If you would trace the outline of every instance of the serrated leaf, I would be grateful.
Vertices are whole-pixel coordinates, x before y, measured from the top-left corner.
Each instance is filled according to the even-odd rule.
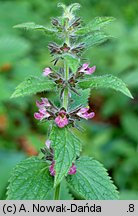
[[[15,98],[16,97],[29,95],[39,93],[37,92],[48,91],[53,90],[55,87],[56,86],[55,83],[45,77],[37,77],[33,76],[29,78],[28,78],[16,87],[15,91],[14,92],[11,97],[11,98]]]
[[[84,90],[80,89],[76,91],[80,94],[78,96],[76,93],[72,93],[71,100],[69,104],[70,111],[71,110],[72,110],[81,105],[85,107],[86,106],[88,105],[88,99],[90,95],[90,89],[86,89]]]
[[[104,75],[102,76],[92,77],[83,81],[80,81],[78,84],[78,86],[82,88],[82,89],[93,88],[91,89],[96,88],[110,88],[115,90],[118,91],[122,92],[122,93],[131,98],[133,98],[133,97],[126,85],[122,80],[117,77],[116,77],[112,75]]]
[[[76,73],[77,69],[78,69],[80,60],[77,58],[69,54],[65,54],[67,55],[64,55],[64,59],[66,60],[68,66],[69,66],[73,73]]]
[[[79,153],[81,148],[81,143],[79,139],[71,132],[69,128],[66,127],[61,129],[61,128],[56,127],[53,127],[49,138],[52,142],[52,146],[54,150],[54,160],[56,161],[55,166],[56,175],[54,180],[55,180],[54,184],[55,186],[59,184],[65,175],[67,175],[67,174],[69,170],[72,165],[72,162],[74,162],[76,158],[76,157]]]
[[[96,32],[88,36],[83,37],[81,40],[81,42],[85,44],[86,49],[92,48],[90,47],[96,45],[101,45],[99,44],[103,43],[112,38],[112,36],[110,35],[105,34],[104,32],[99,31],[97,32]]]
[[[108,17],[104,16],[106,17],[95,17],[93,21],[90,22],[87,26],[95,30],[100,30],[100,29],[105,27],[112,22],[116,20],[115,19],[114,17]]]
[[[46,34],[51,35],[55,34],[57,32],[53,29],[51,29],[41,25],[38,25],[33,22],[29,22],[20,24],[14,26],[14,28],[22,28],[28,30],[43,30]]]
[[[7,195],[7,199],[10,200],[42,200],[47,199],[47,197],[49,193],[53,187],[53,178],[54,177],[50,176],[48,166],[49,166],[46,162],[46,161],[39,159],[36,157],[32,157],[20,162],[15,168],[12,173],[9,183]]]
[[[83,199],[90,200],[114,200],[118,199],[118,191],[117,193],[116,188],[113,184],[108,175],[108,174],[102,164],[92,158],[87,157],[83,157],[76,161],[77,171],[78,172],[74,175],[70,176],[68,174],[67,179],[67,181],[72,190],[73,190],[80,195]]]
[[[109,24],[116,19],[112,17],[96,17],[95,19],[90,22],[85,26],[79,29],[75,32],[75,34],[80,35],[85,35],[95,32],[93,31],[98,31],[105,27],[105,26]]]

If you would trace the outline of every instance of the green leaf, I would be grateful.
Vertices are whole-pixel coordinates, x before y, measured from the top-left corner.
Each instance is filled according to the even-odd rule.
[[[11,97],[12,98],[18,97],[20,96],[24,96],[28,95],[35,94],[38,92],[46,91],[50,91],[54,89],[55,87],[55,83],[45,77],[37,77],[33,76],[29,78],[28,78],[23,82],[17,86],[14,92]]]
[[[92,77],[83,81],[80,81],[78,84],[78,86],[82,88],[82,89],[93,88],[91,89],[96,88],[111,88],[117,91],[119,91],[126,95],[127,96],[131,98],[133,98],[133,97],[128,88],[127,88],[125,83],[120,79],[112,75],[104,75],[102,76]]]
[[[46,34],[51,35],[55,34],[57,32],[53,29],[51,29],[41,25],[38,25],[33,22],[29,22],[20,24],[14,26],[14,28],[22,28],[28,30],[43,30]]]
[[[68,65],[74,74],[75,73],[76,73],[78,69],[80,60],[77,58],[69,54],[65,54],[67,55],[64,55],[64,59],[65,59]]]
[[[72,190],[73,190],[80,195],[83,199],[90,200],[111,200],[118,199],[118,191],[117,193],[116,188],[113,184],[108,175],[108,174],[102,164],[92,158],[86,157],[81,157],[76,163],[77,169],[77,173],[74,175],[68,175],[67,180],[68,183]]]
[[[87,27],[92,28],[94,30],[99,30],[105,27],[114,21],[115,21],[115,18],[113,17],[108,17],[104,16],[106,17],[95,17],[93,21],[88,24]]]
[[[54,150],[54,160],[56,161],[55,166],[56,175],[55,176],[55,180],[54,184],[55,186],[59,184],[65,175],[67,175],[67,174],[69,170],[72,165],[72,162],[74,162],[81,149],[81,143],[79,139],[71,132],[69,128],[66,127],[61,129],[55,126],[56,127],[53,127],[49,138],[52,142],[52,146]]]
[[[86,36],[81,39],[81,43],[84,43],[87,50],[88,49],[92,47],[90,46],[99,45],[102,43],[103,43],[112,38],[112,36],[110,35],[108,35],[103,32],[97,31],[99,32],[96,32],[88,36]]]
[[[80,5],[79,3],[73,3],[68,6],[68,11],[72,13],[77,10],[79,10],[81,6]]]
[[[58,7],[64,8],[63,9],[64,11],[66,9],[66,5],[62,3],[58,3],[57,6]]]
[[[93,31],[98,31],[105,27],[105,26],[109,24],[116,19],[112,17],[97,17],[85,26],[79,29],[75,32],[75,34],[80,35],[85,35],[95,32]]]
[[[50,176],[48,166],[49,166],[46,162],[46,161],[38,159],[37,157],[31,157],[21,162],[17,165],[13,171],[9,182],[10,182],[8,187],[7,198],[9,200],[42,200],[47,199],[47,197],[49,193],[53,187],[53,178],[54,177]]]
[[[64,13],[63,12],[63,17],[67,18],[71,20],[74,18],[74,15],[73,15],[76,10],[80,9],[80,4],[78,3],[73,3],[68,6],[66,6],[66,5],[62,3],[58,3],[58,5],[57,6],[62,8]]]
[[[85,107],[86,106],[88,105],[88,99],[90,95],[90,89],[86,89],[84,90],[80,89],[76,91],[80,94],[78,96],[76,93],[72,93],[71,102],[70,100],[69,106],[70,110],[72,110],[81,105]]]

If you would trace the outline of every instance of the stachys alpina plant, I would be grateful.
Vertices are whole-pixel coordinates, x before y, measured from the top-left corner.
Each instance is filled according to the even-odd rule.
[[[39,76],[31,76],[18,86],[12,96],[13,97],[25,96],[45,91],[51,91],[56,98],[60,98],[60,105],[56,105],[55,101],[44,97],[36,102],[36,111],[33,116],[38,122],[50,122],[50,131],[44,147],[41,150],[44,156],[40,160],[40,157],[31,157],[19,163],[14,170],[11,176],[7,194],[9,199],[49,199],[51,193],[54,199],[60,199],[60,190],[62,186],[63,178],[66,182],[71,192],[80,198],[89,200],[118,199],[118,193],[114,185],[102,164],[92,158],[86,156],[80,157],[82,146],[81,140],[77,136],[76,130],[80,130],[78,122],[82,119],[88,120],[94,118],[95,114],[92,109],[88,106],[88,99],[91,89],[96,88],[110,88],[119,91],[132,98],[132,95],[121,79],[111,75],[96,76],[96,66],[83,59],[82,56],[84,51],[94,45],[99,44],[107,40],[110,36],[105,34],[104,27],[115,19],[111,17],[97,17],[86,25],[82,24],[81,19],[75,16],[75,12],[80,8],[80,4],[76,3],[66,6],[61,3],[57,5],[62,8],[63,12],[62,16],[57,18],[53,18],[51,22],[52,27],[50,28],[32,23],[27,23],[16,25],[15,28],[24,28],[28,30],[41,30],[48,36],[53,36],[58,38],[59,44],[51,41],[48,46],[53,62],[53,67],[46,66]]]

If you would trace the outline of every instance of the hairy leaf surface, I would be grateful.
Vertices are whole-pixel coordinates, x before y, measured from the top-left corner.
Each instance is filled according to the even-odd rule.
[[[57,32],[53,29],[51,29],[41,25],[36,24],[33,22],[28,22],[26,23],[18,24],[13,27],[16,28],[22,28],[28,30],[41,30],[45,32],[46,34],[51,35],[55,34]]]
[[[76,109],[75,108],[80,106],[83,105],[81,106],[86,107],[88,104],[88,99],[90,95],[90,89],[87,89],[83,90],[81,89],[77,91],[79,94],[78,96],[76,93],[72,93],[71,101],[69,103],[70,110]]]
[[[15,91],[14,92],[11,97],[12,98],[18,97],[21,96],[25,96],[38,93],[38,92],[54,90],[55,86],[56,86],[55,83],[45,77],[40,77],[30,76],[32,77],[28,78],[16,87]]]
[[[76,163],[77,168],[77,172],[75,175],[69,176],[67,177],[67,181],[72,190],[79,194],[83,199],[90,200],[111,200],[118,199],[118,193],[115,186],[113,184],[108,175],[108,174],[102,164],[92,158],[86,157],[81,157]]]
[[[49,138],[52,142],[52,146],[54,150],[54,159],[56,163],[55,164],[55,169],[56,173],[55,180],[55,186],[58,185],[65,175],[67,175],[67,174],[69,170],[72,165],[72,162],[74,162],[76,158],[77,155],[79,155],[81,148],[81,143],[79,139],[71,132],[69,128],[65,127],[63,128],[59,128],[55,126],[56,127],[53,127]]]
[[[99,32],[95,32],[91,35],[87,36],[81,38],[81,42],[85,44],[86,49],[92,48],[90,47],[92,46],[96,46],[101,44],[112,38],[112,36],[110,35],[108,35],[103,32],[97,31]]]
[[[96,18],[83,27],[79,29],[75,32],[77,35],[85,35],[95,32],[93,31],[98,31],[102,29],[116,19],[112,17],[96,17]]]
[[[77,85],[83,89],[92,88],[110,88],[115,90],[118,91],[122,92],[122,93],[131,98],[133,98],[133,97],[126,85],[122,80],[117,77],[116,77],[112,75],[105,75],[101,76],[98,76],[92,77],[83,81],[80,81]]]
[[[9,200],[42,200],[46,199],[53,187],[53,178],[49,173],[49,168],[48,170],[49,165],[43,160],[39,159],[36,157],[32,157],[27,159],[20,162],[15,168],[12,173],[11,177],[9,181],[10,182],[8,187],[7,198]]]

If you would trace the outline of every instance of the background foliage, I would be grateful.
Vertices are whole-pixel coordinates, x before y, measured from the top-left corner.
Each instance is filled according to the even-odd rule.
[[[82,122],[82,126],[86,131],[79,135],[84,140],[82,155],[86,155],[91,156],[103,163],[109,171],[110,176],[112,176],[120,192],[120,199],[138,199],[138,108],[138,46],[138,2],[131,0],[112,1],[110,0],[100,1],[92,0],[77,0],[84,7],[79,13],[86,23],[96,16],[111,16],[116,17],[116,22],[114,22],[108,31],[114,35],[113,39],[105,43],[101,46],[94,46],[91,50],[86,52],[85,56],[92,64],[97,65],[96,76],[106,72],[120,77],[126,82],[134,97],[134,101],[117,92],[105,90],[92,91],[89,101],[90,105],[96,113],[96,117],[90,122]],[[0,169],[1,173],[0,182],[0,199],[5,199],[5,193],[10,173],[15,164],[25,158],[32,155],[38,155],[39,148],[44,146],[46,138],[47,124],[38,124],[33,117],[33,113],[36,109],[35,104],[35,100],[41,96],[48,96],[47,92],[35,96],[13,99],[9,99],[15,87],[27,77],[33,74],[37,75],[42,72],[42,69],[48,65],[51,60],[47,47],[47,39],[43,33],[38,31],[34,32],[28,31],[22,31],[17,29],[13,29],[12,26],[21,23],[30,21],[44,25],[48,25],[51,16],[58,16],[60,12],[56,5],[58,1],[42,0],[19,0],[14,0],[10,1],[4,0],[0,0]],[[62,199],[66,198],[66,184],[62,193]],[[63,3],[70,3],[76,1],[62,0]],[[68,199],[72,198],[70,195]]]

